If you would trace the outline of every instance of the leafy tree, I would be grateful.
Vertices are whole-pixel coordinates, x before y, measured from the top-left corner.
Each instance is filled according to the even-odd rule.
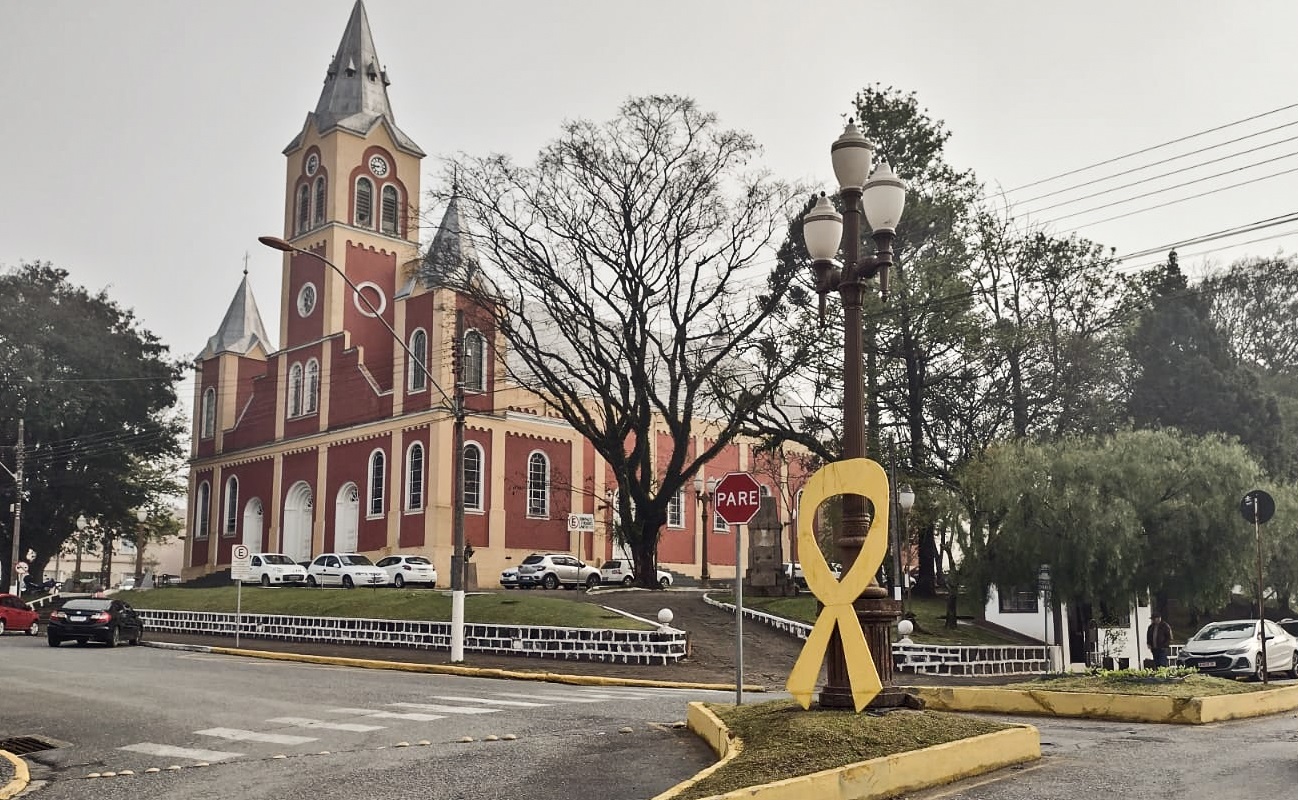
[[[559,137],[544,147],[533,166],[518,165],[504,155],[456,158],[449,166],[450,192],[469,221],[482,270],[460,270],[455,288],[472,298],[509,346],[500,363],[508,375],[558,411],[607,463],[617,483],[622,530],[635,558],[638,584],[655,588],[656,547],[669,502],[701,466],[732,444],[755,408],[769,402],[788,371],[763,355],[774,349],[781,334],[770,318],[789,290],[788,273],[778,272],[761,287],[762,272],[793,210],[794,190],[753,167],[759,147],[749,134],[722,128],[715,117],[681,96],[649,96],[627,100],[615,118],[603,124],[580,120],[565,124]],[[699,433],[706,433],[705,446],[695,449]]]
[[[0,296],[5,298],[4,314],[0,316],[0,457],[13,469],[18,419],[24,420],[25,477],[21,546],[37,553],[31,569],[37,575],[76,531],[74,521],[83,512],[120,531],[137,524],[132,510],[163,494],[179,490],[171,466],[179,466],[185,425],[174,412],[176,383],[182,375],[182,364],[169,359],[167,347],[103,292],[92,293],[68,282],[68,273],[47,263],[25,263],[0,275]],[[0,550],[7,562],[12,542],[12,516],[0,520]],[[8,508],[14,499],[15,485],[6,478],[0,482],[0,507]]]
[[[1208,313],[1225,339],[1232,354],[1240,361],[1255,366],[1267,376],[1285,375],[1298,377],[1298,331],[1292,323],[1298,316],[1298,256],[1245,258],[1232,263],[1229,268],[1207,276],[1195,286],[1197,293],[1206,301]]]
[[[1132,366],[1129,414],[1137,427],[1173,426],[1193,434],[1223,433],[1238,437],[1273,475],[1291,475],[1295,459],[1278,447],[1281,419],[1278,400],[1262,388],[1257,374],[1237,361],[1231,354],[1229,342],[1212,320],[1207,299],[1189,287],[1173,252],[1164,268],[1150,277],[1152,304],[1140,317],[1128,344]]]

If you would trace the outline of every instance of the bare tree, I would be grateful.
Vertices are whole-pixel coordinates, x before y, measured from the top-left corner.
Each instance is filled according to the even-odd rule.
[[[786,372],[761,355],[774,349],[780,333],[769,320],[788,290],[789,270],[779,270],[774,250],[794,211],[796,191],[752,166],[760,148],[748,134],[719,127],[716,117],[680,96],[652,96],[628,100],[610,122],[572,121],[540,153],[534,166],[523,166],[502,155],[456,157],[447,166],[446,185],[436,196],[457,203],[481,263],[456,270],[433,264],[440,280],[469,296],[491,320],[509,352],[497,354],[509,379],[532,390],[576,429],[606,461],[618,488],[617,508],[642,586],[655,587],[656,547],[669,502],[701,466],[735,441],[752,410],[770,401]]]

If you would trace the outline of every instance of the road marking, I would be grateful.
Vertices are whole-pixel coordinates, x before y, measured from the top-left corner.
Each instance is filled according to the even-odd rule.
[[[148,742],[143,742],[118,748],[120,750],[142,753],[152,755],[212,762],[226,760],[244,755],[239,753],[198,749],[184,748]]]
[[[307,718],[287,717],[281,717],[266,720],[270,723],[288,725],[296,727],[311,728],[356,732],[368,732],[383,730],[385,726],[367,725],[356,723],[335,723]]]
[[[414,721],[431,721],[445,719],[445,715],[440,715],[416,713],[405,713],[378,711],[370,709],[348,708],[325,709],[327,713],[347,714],[364,717],[386,719],[398,719]]]
[[[529,698],[535,700],[547,700],[558,703],[589,703],[606,702],[613,698],[605,697],[592,698],[573,695],[563,695],[541,694],[534,693],[529,694],[502,692],[496,693],[508,697]]]
[[[459,714],[472,715],[497,713],[500,709],[452,706],[433,704],[401,702],[386,704],[391,707],[415,709],[421,711],[431,711],[449,714]]]
[[[198,735],[210,736],[237,741],[248,741],[288,745],[295,745],[318,741],[317,738],[279,734],[270,734],[238,729],[222,728],[213,728],[194,732]]]
[[[544,703],[506,700],[493,699],[477,697],[459,696],[430,696],[434,699],[478,703],[482,704],[524,708],[541,707],[547,707],[553,705],[552,703]]]

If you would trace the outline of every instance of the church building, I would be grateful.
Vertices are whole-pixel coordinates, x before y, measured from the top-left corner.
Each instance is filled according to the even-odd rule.
[[[489,319],[438,279],[476,258],[452,200],[422,257],[418,227],[423,149],[397,123],[388,97],[389,76],[376,51],[364,4],[356,0],[317,102],[285,149],[283,239],[310,254],[283,254],[279,330],[270,338],[245,275],[215,333],[197,358],[185,579],[228,568],[235,543],[305,562],[323,552],[361,552],[374,559],[397,552],[431,557],[446,585],[452,555],[453,356],[462,358],[467,419],[463,457],[465,530],[483,588],[495,586],[500,571],[533,552],[569,552],[597,565],[613,554],[611,493],[616,487],[603,462],[574,430],[529,392],[508,382],[499,366],[502,346]],[[705,526],[714,575],[734,574],[733,540],[726,525],[701,519],[702,498],[683,491],[672,508],[659,548],[660,564],[698,576]],[[737,444],[707,469],[707,478],[751,467],[750,446]],[[594,514],[595,530],[569,530],[569,513]]]

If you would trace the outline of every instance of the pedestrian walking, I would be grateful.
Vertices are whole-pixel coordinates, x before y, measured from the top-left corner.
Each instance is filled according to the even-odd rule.
[[[1172,630],[1170,626],[1162,617],[1160,612],[1154,611],[1152,615],[1151,622],[1147,630],[1147,644],[1153,656],[1153,664],[1155,668],[1168,666],[1172,634]]]

